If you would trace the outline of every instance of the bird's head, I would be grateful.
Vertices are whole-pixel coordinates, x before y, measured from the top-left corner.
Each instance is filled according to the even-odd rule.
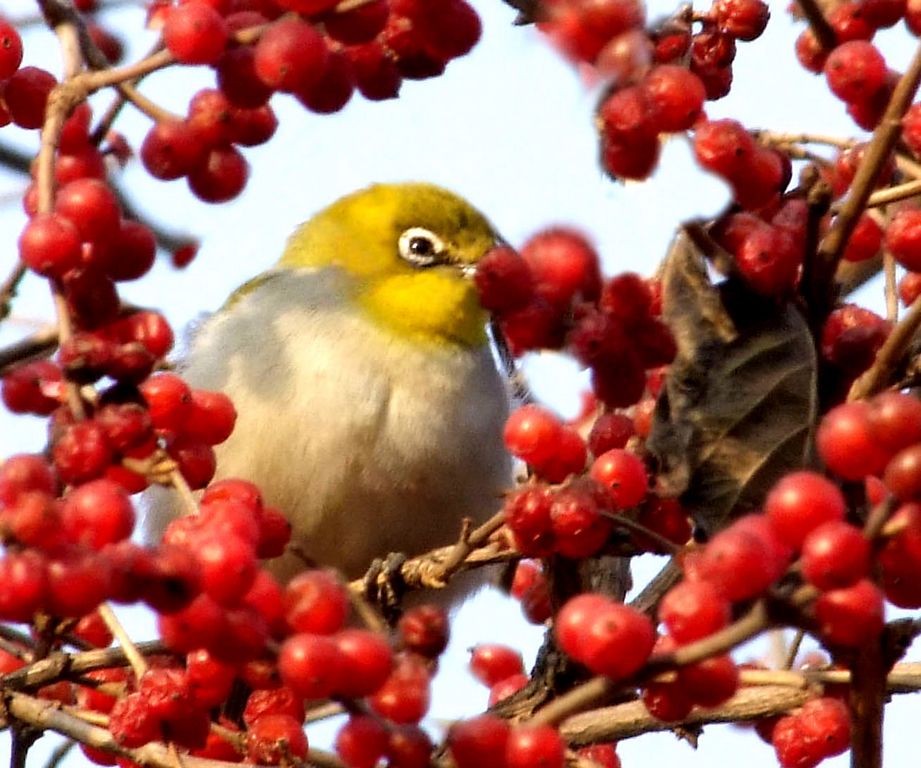
[[[498,236],[487,219],[462,198],[442,188],[426,183],[377,184],[342,198],[314,216],[293,234],[279,263],[280,268],[340,267],[356,281],[356,300],[378,322],[398,334],[422,341],[478,346],[485,343],[486,314],[480,305],[471,275],[478,261],[498,243]]]

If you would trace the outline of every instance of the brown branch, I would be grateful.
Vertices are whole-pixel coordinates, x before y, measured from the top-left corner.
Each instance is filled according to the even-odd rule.
[[[58,332],[56,328],[52,327],[31,335],[7,347],[0,349],[0,376],[4,375],[11,369],[23,363],[33,360],[46,357],[57,347],[58,339]]]
[[[19,286],[27,271],[25,265],[21,262],[19,262],[0,286],[0,321],[9,316],[12,306],[12,302],[18,292]]]
[[[884,189],[875,191],[870,195],[866,203],[866,208],[871,208],[883,206],[891,203],[909,199],[921,195],[921,179],[914,179],[901,184]]]
[[[502,526],[504,518],[501,511],[471,532],[462,531],[459,541],[455,544],[439,548],[407,560],[401,565],[399,573],[404,585],[411,589],[433,588],[440,589],[445,587],[450,576],[457,572],[518,559],[520,554],[489,538]],[[350,582],[350,588],[360,593],[365,592],[367,576]]]
[[[27,666],[10,673],[2,678],[2,688],[9,690],[25,690],[36,689],[61,679],[69,679],[99,669],[123,666],[129,662],[124,648],[115,647],[70,654],[60,652],[54,653]],[[169,652],[160,641],[136,643],[137,651],[146,656],[157,655]]]
[[[147,671],[147,663],[130,636],[121,623],[108,603],[103,603],[98,608],[98,613],[108,629],[119,643],[129,663],[136,678],[140,680]]]
[[[886,387],[892,375],[904,356],[909,345],[921,326],[921,298],[917,298],[913,303],[901,321],[897,323],[879,350],[871,367],[854,382],[848,394],[848,401],[863,399],[877,393]]]
[[[146,768],[177,768],[176,757],[165,744],[152,743],[135,750],[124,749],[118,745],[108,730],[88,723],[73,715],[63,711],[55,702],[40,700],[22,693],[12,692],[5,696],[5,710],[9,718],[42,729],[53,730],[79,742],[116,755],[127,757]],[[182,755],[181,761],[184,768],[227,768],[228,763],[221,761]]]
[[[881,120],[876,129],[856,172],[847,197],[838,216],[820,245],[819,256],[829,271],[833,271],[878,179],[886,161],[890,156],[901,133],[901,119],[910,104],[921,82],[921,45],[919,45],[907,70],[897,84]]]
[[[836,47],[838,43],[836,34],[823,13],[816,0],[797,0],[797,4],[805,17],[816,39],[824,50],[829,51]]]
[[[726,703],[715,709],[696,709],[685,719],[677,723],[661,721],[651,716],[640,701],[635,701],[578,713],[567,718],[560,724],[560,731],[567,742],[575,746],[627,738],[651,732],[673,730],[677,727],[697,727],[708,724],[753,721],[766,717],[781,715],[799,707],[816,694],[812,686],[829,684],[847,685],[852,682],[851,673],[846,670],[806,670],[800,671],[742,670],[739,677],[744,686]],[[885,690],[892,694],[914,693],[921,690],[921,663],[897,664],[885,680]]]

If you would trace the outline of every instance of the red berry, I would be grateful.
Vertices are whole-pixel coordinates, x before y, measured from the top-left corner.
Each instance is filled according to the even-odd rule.
[[[718,706],[733,696],[739,685],[739,671],[731,656],[726,654],[710,657],[700,662],[678,668],[678,685],[690,700],[703,707],[714,707]]]
[[[0,80],[5,80],[11,77],[16,71],[21,63],[23,50],[21,37],[15,27],[5,18],[0,17]]]
[[[125,219],[120,222],[119,231],[114,235],[111,247],[104,252],[103,267],[107,275],[114,280],[119,281],[135,280],[147,273],[153,265],[156,254],[156,240],[150,228],[136,221]]]
[[[393,667],[393,656],[389,644],[384,636],[367,630],[355,629],[343,629],[334,638],[344,666],[343,675],[337,690],[338,694],[351,698],[357,698],[370,695],[378,691],[388,678]]]
[[[586,665],[592,672],[618,680],[628,677],[640,669],[651,653],[655,640],[655,631],[649,619],[643,614],[630,607],[595,594],[584,594],[571,599],[561,609],[555,624],[555,633],[561,648],[576,660]]]
[[[542,556],[550,554],[553,548],[551,509],[553,502],[553,496],[549,488],[543,485],[535,485],[519,489],[508,496],[504,505],[505,522],[514,537],[515,547],[526,556]]]
[[[448,749],[458,768],[506,768],[506,747],[510,734],[510,727],[507,721],[494,715],[485,714],[458,722],[451,726],[447,738]]]
[[[249,173],[249,165],[241,153],[231,146],[213,148],[205,158],[203,163],[193,168],[189,173],[187,179],[191,192],[204,202],[213,203],[225,202],[239,195],[246,183]]]
[[[906,272],[899,282],[898,287],[899,298],[905,307],[912,305],[921,294],[921,273],[917,272]]]
[[[164,120],[153,125],[146,135],[141,147],[139,155],[146,170],[157,179],[166,180],[176,179],[185,176],[202,161],[206,148],[199,140],[194,129],[188,121]]]
[[[893,453],[916,443],[921,443],[921,401],[912,395],[890,391],[880,393],[870,401],[870,407],[867,417],[874,439],[888,451]]]
[[[887,69],[884,58],[873,44],[863,40],[853,40],[839,45],[831,51],[825,64],[824,69],[830,88],[834,94],[844,101],[851,102],[865,100],[882,87],[886,81]]]
[[[390,675],[386,680],[369,699],[370,706],[376,713],[398,724],[416,724],[423,718],[428,710],[430,702],[430,675],[425,662],[419,657],[405,652],[397,655]]]
[[[102,479],[92,481],[74,489],[65,497],[61,510],[61,526],[68,540],[82,544],[96,550],[100,550],[106,545],[126,539],[132,534],[135,521],[135,513],[127,495],[119,486],[108,480]]]
[[[859,480],[870,475],[880,475],[890,457],[874,436],[869,421],[870,406],[861,400],[837,406],[827,413],[820,423],[816,439],[819,456],[832,473],[847,480]]]
[[[903,267],[911,271],[921,271],[921,210],[910,208],[901,208],[894,214],[887,227],[884,240],[886,247]]]
[[[61,392],[62,373],[60,368],[49,360],[41,360],[16,367],[2,378],[2,399],[7,408],[14,413],[33,413],[39,415],[49,415],[57,409],[61,401]]]
[[[374,768],[387,751],[388,741],[388,734],[382,723],[373,717],[364,715],[352,715],[346,723],[340,728],[335,740],[335,750],[345,765],[349,768]]]
[[[684,581],[667,592],[660,603],[658,611],[660,619],[678,644],[684,644],[710,635],[729,624],[731,616],[731,606],[717,588],[705,582],[694,582]]]
[[[613,412],[607,412],[600,415],[594,423],[588,437],[589,448],[594,456],[598,456],[612,449],[621,449],[625,447],[628,441],[634,434],[633,420],[624,414]]]
[[[291,717],[299,722],[303,722],[305,715],[305,708],[304,701],[289,688],[283,685],[278,687],[269,689],[259,689],[252,691],[247,699],[242,716],[243,721],[246,725],[250,726],[259,719],[269,714],[283,714]]]
[[[286,621],[294,631],[324,634],[331,634],[338,631],[344,625],[349,609],[349,600],[344,587],[336,576],[331,571],[317,570],[309,570],[301,573],[291,580],[286,587],[284,596]]]
[[[56,79],[48,71],[32,66],[25,66],[13,73],[6,82],[3,94],[5,105],[13,122],[22,129],[36,129],[43,125],[45,118],[45,109],[50,93],[57,83]]]
[[[232,402],[224,393],[201,390],[192,390],[191,395],[191,409],[188,416],[188,420],[183,429],[183,436],[194,441],[203,442],[209,445],[216,445],[225,441],[231,434],[236,420],[237,414]]]
[[[62,187],[58,192],[55,199],[55,214],[70,221],[78,230],[81,240],[107,244],[114,238],[119,229],[121,210],[117,199],[111,188],[102,180],[91,178],[73,180]]]
[[[505,755],[507,768],[562,768],[565,764],[565,744],[556,729],[547,725],[534,726],[522,725],[513,729],[508,738]]]
[[[868,575],[870,563],[870,544],[861,531],[853,526],[841,521],[830,521],[817,527],[804,539],[800,563],[803,575],[808,581],[819,589],[826,590],[847,587]]]
[[[162,30],[163,41],[166,47],[179,62],[186,64],[213,64],[219,59],[225,48],[228,38],[228,31],[226,23],[220,13],[203,0],[192,0],[181,5],[171,7],[166,17]]]
[[[38,492],[50,495],[56,495],[57,483],[51,468],[45,458],[36,454],[16,454],[5,459],[0,465],[0,506],[12,505],[20,494],[32,492]]]
[[[738,39],[749,41],[753,40],[760,36],[764,30],[770,17],[769,6],[761,0],[718,0],[713,5],[711,11],[720,30]]]
[[[261,80],[268,86],[274,89],[290,92],[302,91],[321,77],[327,61],[327,48],[322,36],[312,25],[298,18],[286,17],[275,22],[263,33],[254,49],[254,69]]]
[[[612,523],[604,514],[610,512],[610,499],[603,489],[597,482],[585,477],[580,477],[555,493],[550,511],[552,531],[555,538],[555,548],[562,555],[575,559],[586,557],[596,553],[605,543],[610,535]]]
[[[755,144],[749,133],[736,120],[724,119],[705,122],[697,127],[694,138],[694,149],[696,157],[703,167],[727,179],[737,178],[747,170],[755,153]]]
[[[67,427],[54,443],[52,450],[52,457],[59,476],[64,483],[75,485],[101,477],[112,460],[112,450],[100,425],[93,421],[85,421],[73,424]]]
[[[389,4],[384,0],[372,0],[346,11],[339,11],[333,10],[324,15],[322,19],[324,27],[330,38],[346,45],[355,45],[369,42],[375,39],[386,25],[390,10]]]
[[[399,636],[402,642],[410,651],[429,658],[436,658],[446,649],[449,637],[449,626],[447,614],[442,608],[432,605],[423,605],[407,610],[400,619],[398,625]]]
[[[47,597],[47,572],[45,559],[32,550],[27,550],[20,553],[8,552],[0,560],[0,620],[14,622],[30,622],[34,614],[44,610]]]
[[[607,488],[617,510],[627,509],[638,505],[646,495],[649,481],[645,466],[635,454],[622,449],[611,449],[595,459],[590,470],[590,476]]]
[[[303,760],[307,758],[308,740],[300,722],[287,715],[282,714],[274,715],[270,714],[258,719],[248,729],[246,738],[247,758],[258,764],[284,764],[288,762],[289,756]]]
[[[876,256],[882,246],[883,232],[881,228],[869,214],[865,213],[860,216],[849,239],[843,255],[844,259],[851,262],[858,262],[865,261]]]
[[[160,430],[167,430],[171,432],[181,432],[190,415],[192,408],[192,394],[188,385],[177,375],[170,373],[157,373],[141,384],[140,390],[148,407],[153,426]]]
[[[808,471],[790,473],[776,483],[765,500],[764,511],[779,539],[792,549],[799,549],[807,535],[821,524],[832,521],[841,522],[846,515],[846,502],[839,488],[822,476]]]
[[[480,301],[483,307],[493,313],[502,314],[523,307],[533,295],[533,285],[530,269],[518,252],[508,246],[500,246],[489,251],[478,263],[474,279],[479,293]]]
[[[692,127],[701,114],[706,93],[700,78],[685,68],[677,65],[661,65],[653,68],[642,81],[641,86],[651,113],[653,123],[659,131],[670,132],[683,131]]]
[[[478,644],[471,650],[470,669],[477,680],[489,687],[507,678],[524,672],[523,661],[520,653],[507,646],[498,644]]]
[[[789,552],[780,541],[765,518],[759,515],[751,515],[740,519],[714,536],[699,554],[686,562],[687,577],[693,580],[702,580],[711,584],[732,602],[752,598],[762,593],[782,574],[788,564]]]
[[[23,262],[34,271],[44,276],[60,278],[66,272],[79,264],[81,257],[81,239],[80,232],[70,220],[56,214],[48,213],[39,213],[28,222],[19,239],[19,255]]]
[[[556,228],[545,230],[531,237],[521,249],[521,255],[532,271],[536,294],[555,306],[565,306],[579,297],[585,300],[594,300],[600,295],[601,279],[598,254],[582,234],[570,229]]]
[[[824,592],[815,601],[814,610],[821,634],[825,640],[833,644],[854,647],[876,640],[883,628],[884,620],[883,594],[875,584],[868,580],[864,579],[848,587]]]
[[[292,635],[282,644],[278,658],[278,668],[284,683],[303,699],[318,699],[327,698],[339,689],[345,671],[342,657],[334,640],[325,636],[302,633]]]
[[[562,433],[562,423],[556,416],[546,409],[530,403],[518,409],[509,416],[504,429],[504,441],[510,452],[530,464],[538,464],[551,458],[558,449]]]
[[[883,476],[883,480],[886,486],[898,500],[904,502],[914,500],[921,494],[921,477],[919,477],[919,467],[921,467],[921,443],[903,449],[894,455],[886,466]]]

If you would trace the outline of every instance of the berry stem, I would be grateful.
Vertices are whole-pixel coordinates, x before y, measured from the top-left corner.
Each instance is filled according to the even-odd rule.
[[[146,661],[129,635],[113,611],[110,605],[104,603],[99,606],[98,611],[105,624],[120,644],[131,667],[137,679],[142,678],[148,667]]]
[[[883,206],[895,202],[912,198],[921,195],[921,179],[914,179],[902,184],[873,192],[868,199],[866,205],[867,208],[873,208]]]

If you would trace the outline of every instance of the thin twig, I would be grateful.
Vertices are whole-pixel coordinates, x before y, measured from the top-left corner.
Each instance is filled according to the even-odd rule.
[[[854,382],[848,394],[848,401],[863,399],[875,394],[885,388],[921,325],[921,296],[912,303],[908,311],[895,326],[878,351],[872,366]]]
[[[56,348],[58,339],[58,331],[56,327],[49,327],[25,338],[7,347],[0,349],[0,376],[4,375],[8,370],[30,360],[46,357]]]
[[[898,319],[899,300],[897,286],[896,266],[895,261],[891,254],[887,250],[883,257],[885,285],[886,319],[892,323],[896,323]]]
[[[836,47],[838,41],[835,32],[824,15],[816,0],[797,0],[797,3],[807,21],[817,41],[825,51],[829,51]]]
[[[9,316],[12,308],[12,302],[18,292],[19,286],[27,271],[25,266],[22,262],[18,262],[9,275],[0,286],[0,321]]]
[[[77,744],[75,740],[68,738],[55,748],[49,757],[45,764],[45,768],[58,768]]]
[[[104,603],[99,606],[98,611],[106,626],[122,647],[136,678],[140,680],[147,671],[147,662],[139,651],[133,640],[121,624],[110,605]]]
[[[867,208],[873,208],[883,206],[891,203],[913,198],[921,195],[921,179],[913,179],[913,180],[881,190],[877,190],[872,193],[867,200],[866,205]]]

